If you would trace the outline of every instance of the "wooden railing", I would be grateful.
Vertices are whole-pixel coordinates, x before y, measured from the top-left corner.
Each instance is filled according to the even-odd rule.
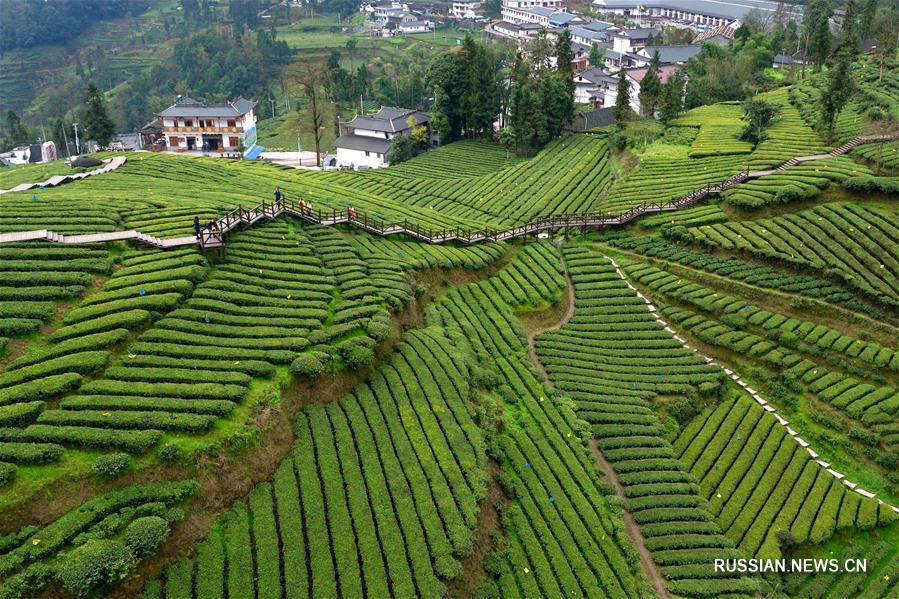
[[[502,230],[491,228],[430,228],[413,221],[389,222],[348,207],[341,210],[308,209],[302,202],[284,198],[274,202],[262,202],[251,209],[235,208],[211,223],[211,228],[202,230],[198,240],[195,236],[170,239],[162,239],[135,231],[123,231],[90,235],[64,236],[45,230],[0,234],[0,243],[43,239],[65,243],[95,243],[109,240],[134,239],[140,243],[154,247],[169,248],[199,243],[204,248],[223,247],[226,233],[241,225],[251,225],[262,219],[272,219],[283,213],[288,213],[309,222],[325,226],[346,223],[372,233],[380,235],[406,234],[413,238],[433,244],[455,241],[467,244],[492,241],[501,241],[550,229],[598,227],[623,225],[645,214],[684,209],[712,195],[719,194],[749,179],[763,176],[777,169],[807,160],[816,160],[842,154],[861,144],[899,139],[899,132],[855,137],[827,154],[792,158],[771,170],[739,172],[717,185],[706,185],[668,203],[642,203],[622,213],[612,215],[604,212],[567,213],[537,217],[526,223]]]

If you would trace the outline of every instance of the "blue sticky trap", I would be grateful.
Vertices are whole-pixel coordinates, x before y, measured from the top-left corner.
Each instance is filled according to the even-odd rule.
[[[749,310],[749,306],[748,305],[744,305],[744,307],[742,308],[745,312],[745,310]]]
[[[141,297],[142,296],[146,295],[146,291],[144,289],[140,289],[138,293]]]
[[[525,463],[525,467],[529,469],[531,469],[531,464],[529,463]]]
[[[45,187],[44,185],[40,185],[39,184],[38,189],[42,190],[46,188]]]
[[[325,198],[325,202],[326,204],[330,204],[330,198]]]
[[[550,496],[549,499],[550,503],[554,503],[555,502],[555,498],[552,496]]]
[[[35,195],[33,194],[31,198],[33,200],[31,201],[36,201],[38,199],[37,195]]]
[[[658,377],[660,379],[664,378],[663,377],[663,374],[659,374]]]
[[[205,315],[204,320],[206,323],[210,323],[211,321],[211,320],[207,315],[206,317]]]
[[[404,251],[400,251],[399,254],[400,257],[405,257],[405,255]]]

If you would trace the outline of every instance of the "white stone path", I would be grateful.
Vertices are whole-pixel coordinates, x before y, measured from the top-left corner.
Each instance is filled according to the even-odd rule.
[[[776,409],[735,372],[701,353],[676,334],[674,330],[659,314],[649,299],[644,296],[630,283],[617,262],[609,256],[604,256],[614,267],[619,277],[646,303],[648,311],[654,316],[656,321],[679,342],[683,347],[692,351],[704,359],[705,363],[720,366],[724,372],[761,406],[778,420],[779,424],[784,427],[789,435],[802,447],[806,449],[813,460],[821,467],[852,490],[868,498],[876,498],[876,494],[860,487],[855,483],[845,478],[845,475],[832,469],[829,463],[819,458],[819,454],[811,448],[809,443],[800,437],[797,431],[788,426],[789,422],[777,413]],[[886,503],[894,511],[899,513],[899,507]],[[886,504],[883,500],[878,498],[879,503]]]
[[[28,190],[43,187],[54,187],[61,184],[94,176],[112,171],[117,169],[124,164],[128,159],[124,156],[116,156],[110,159],[104,160],[105,166],[85,172],[54,176],[42,182],[24,183],[18,185],[10,189],[0,189],[0,195],[8,193]]]

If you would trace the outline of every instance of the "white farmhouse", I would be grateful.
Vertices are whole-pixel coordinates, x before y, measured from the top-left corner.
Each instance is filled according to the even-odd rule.
[[[336,166],[357,169],[361,167],[372,168],[388,166],[387,154],[394,138],[400,135],[408,135],[414,127],[429,125],[429,116],[425,113],[408,109],[392,107],[383,107],[374,115],[357,115],[352,121],[342,124],[341,136],[334,142],[337,149],[336,158]]]
[[[450,10],[450,15],[459,19],[474,19],[483,16],[483,8],[481,0],[453,0]]]
[[[222,104],[205,104],[187,97],[178,96],[174,104],[157,115],[162,123],[162,129],[168,149],[178,151],[192,150],[236,152],[243,148],[247,154],[257,144],[255,102],[240,97],[230,102]]]

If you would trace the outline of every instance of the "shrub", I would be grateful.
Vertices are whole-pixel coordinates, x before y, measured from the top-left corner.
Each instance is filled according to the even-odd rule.
[[[388,323],[383,320],[374,318],[367,324],[366,331],[367,335],[374,339],[376,341],[383,341],[389,334],[390,329]]]
[[[307,352],[299,355],[290,365],[290,372],[296,375],[303,376],[309,378],[313,378],[323,373],[326,368],[315,352]]]
[[[83,596],[96,587],[121,581],[130,576],[135,566],[135,557],[123,543],[114,540],[102,539],[89,541],[72,551],[66,558],[61,560],[57,572],[59,578],[67,589],[77,596]]]
[[[4,486],[13,480],[17,471],[17,467],[13,464],[8,463],[4,462],[0,462],[0,487]]]
[[[163,516],[166,521],[170,523],[175,523],[183,521],[185,517],[185,513],[183,509],[176,507],[172,507],[165,511]]]
[[[167,521],[157,516],[146,516],[136,519],[127,526],[124,537],[125,543],[135,556],[139,558],[153,554],[166,539],[170,531]]]
[[[676,419],[681,426],[685,425],[697,415],[700,409],[699,405],[696,399],[692,397],[686,397],[679,400],[672,405],[670,413],[672,417]]]
[[[177,461],[181,455],[181,449],[176,443],[169,443],[160,448],[157,455],[161,462],[170,463]]]
[[[374,358],[374,352],[373,348],[375,344],[374,340],[368,337],[363,336],[352,338],[340,344],[339,348],[344,361],[350,369],[357,370],[371,363]]]
[[[880,434],[863,429],[854,427],[849,429],[848,433],[849,437],[858,440],[864,444],[871,446],[876,446],[880,444]]]
[[[5,442],[0,445],[0,460],[5,460],[18,463],[33,464],[45,464],[55,462],[62,456],[63,448],[59,445],[47,443]]]
[[[123,453],[114,453],[100,456],[95,462],[92,467],[93,471],[103,477],[112,478],[122,474],[128,467],[130,463],[130,455]]]

